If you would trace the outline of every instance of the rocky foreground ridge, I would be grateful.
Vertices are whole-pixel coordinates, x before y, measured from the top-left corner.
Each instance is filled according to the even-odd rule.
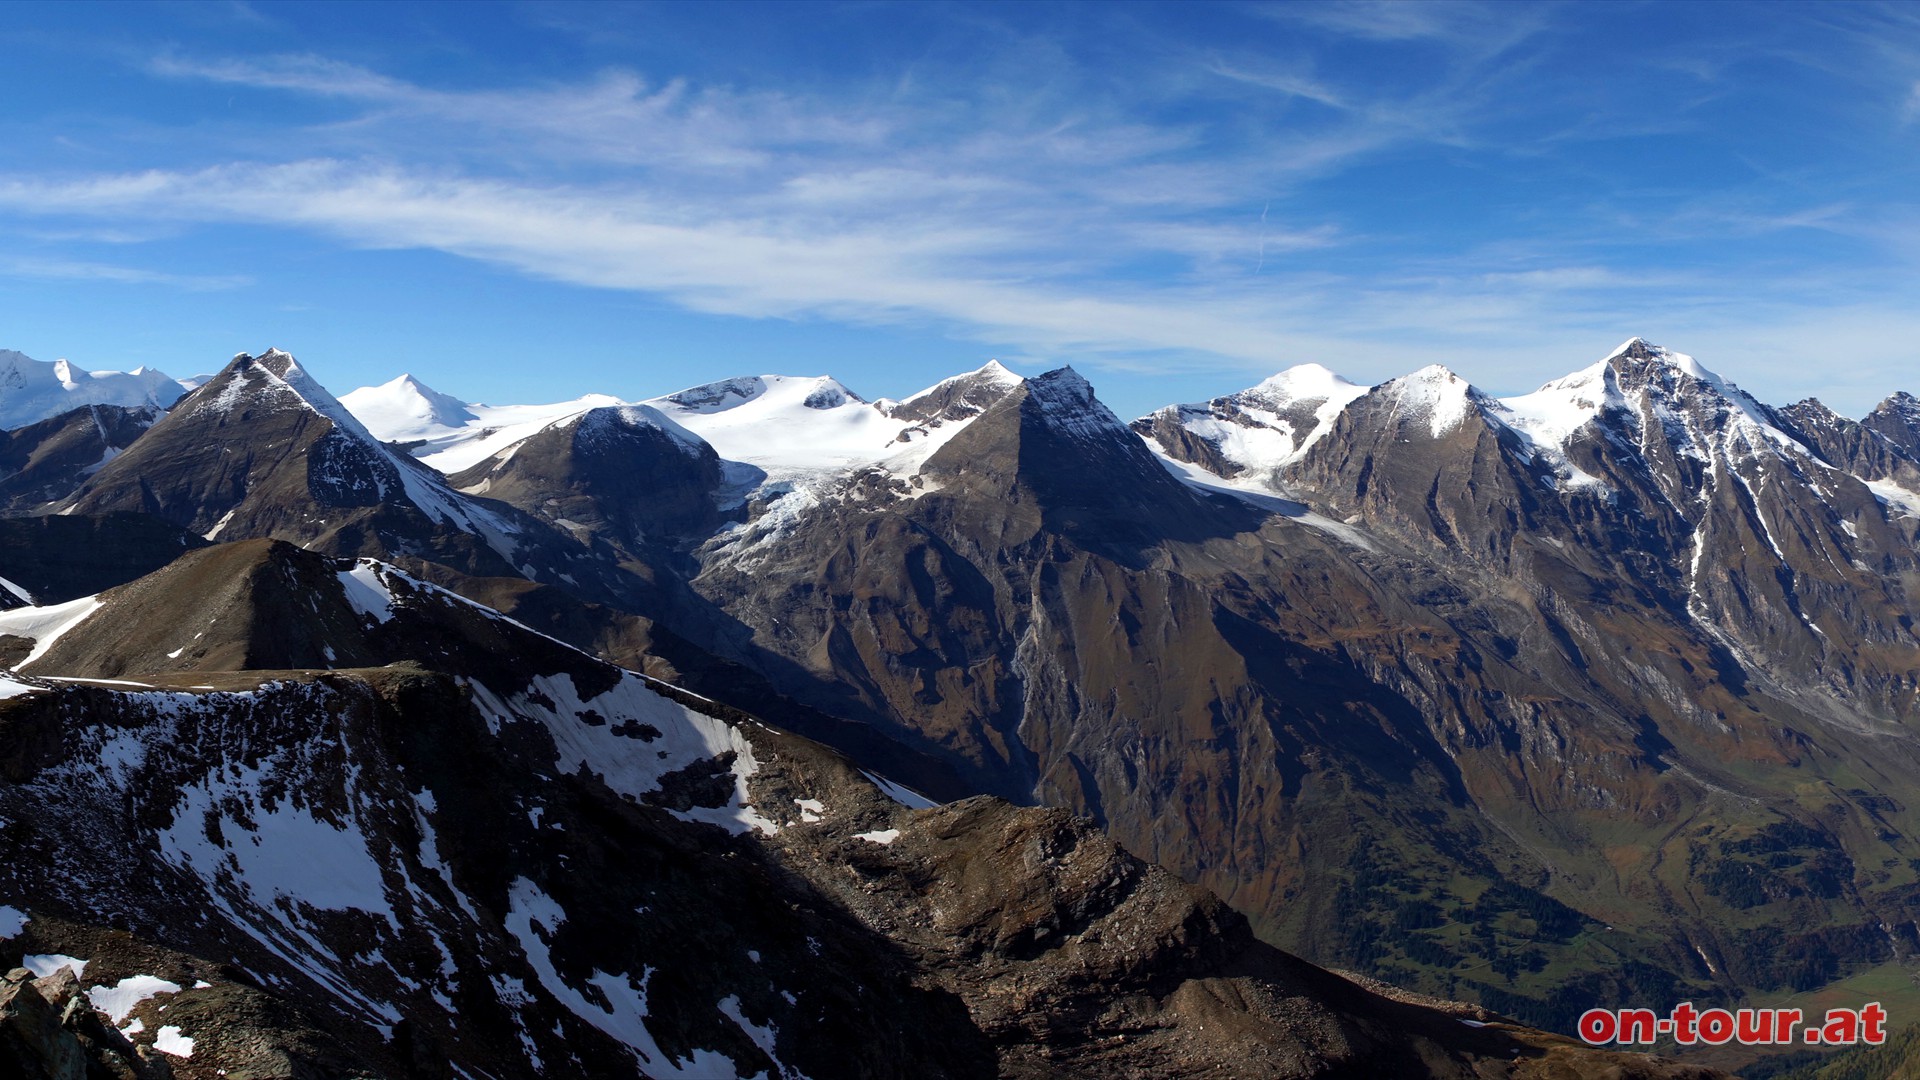
[[[270,540],[197,549],[161,571],[104,593],[28,669],[94,670],[100,677],[9,675],[0,707],[0,823],[12,856],[0,867],[0,964],[25,964],[0,991],[0,1057],[28,1076],[1323,1076],[1706,1076],[1639,1056],[1597,1053],[1467,1006],[1391,998],[1264,945],[1220,899],[1126,853],[1083,818],[983,797],[936,806],[819,745],[589,656],[381,563],[323,556]],[[305,605],[323,638],[250,642],[266,614]],[[338,667],[234,671],[256,661],[296,661],[309,646],[336,653]]]

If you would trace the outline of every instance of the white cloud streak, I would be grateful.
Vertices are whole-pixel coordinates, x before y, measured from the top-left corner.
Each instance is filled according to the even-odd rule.
[[[33,280],[90,281],[132,285],[159,285],[190,291],[214,291],[240,288],[252,283],[252,279],[243,275],[189,275],[97,262],[12,256],[0,257],[0,275]]]
[[[1724,267],[1655,273],[1618,261],[1614,237],[1742,238],[1797,228],[1860,237],[1864,216],[1833,198],[1787,207],[1731,196],[1676,205],[1669,199],[1635,221],[1604,205],[1580,219],[1552,222],[1522,245],[1494,237],[1445,253],[1385,258],[1404,238],[1373,234],[1320,203],[1288,198],[1303,184],[1405,147],[1458,147],[1487,158],[1543,153],[1537,142],[1504,146],[1496,124],[1530,102],[1511,90],[1533,60],[1519,54],[1548,30],[1544,10],[1472,5],[1341,4],[1260,9],[1261,15],[1336,36],[1438,50],[1434,75],[1399,86],[1251,54],[1184,55],[1181,77],[1146,70],[1131,90],[1095,93],[1065,72],[1054,90],[1012,100],[986,71],[963,91],[901,84],[831,101],[605,71],[575,82],[506,89],[441,90],[317,55],[213,61],[167,54],[149,65],[162,78],[297,98],[332,116],[231,149],[226,163],[53,178],[0,174],[0,210],[112,232],[238,224],[302,230],[365,248],[433,249],[558,282],[659,295],[694,311],[754,318],[823,318],[875,324],[927,323],[1004,348],[1133,370],[1212,366],[1262,374],[1304,359],[1331,362],[1367,379],[1470,356],[1474,376],[1519,389],[1545,352],[1580,354],[1665,325],[1731,342],[1760,323],[1730,316],[1731,298],[1769,292]],[[1155,111],[1179,93],[1235,102],[1236,124]],[[38,264],[40,275],[137,281],[143,272],[58,259]],[[1776,290],[1770,299],[1779,325],[1822,325]],[[1585,120],[1564,140],[1602,139],[1622,128],[1607,118]],[[1900,320],[1860,308],[1861,326],[1902,327]],[[210,288],[227,279],[181,279],[172,284]],[[1621,325],[1623,310],[1656,325]]]

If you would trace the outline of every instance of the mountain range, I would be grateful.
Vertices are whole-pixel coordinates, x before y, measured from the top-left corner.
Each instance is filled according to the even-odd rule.
[[[14,350],[0,350],[0,428],[12,429],[51,418],[82,405],[109,405],[132,408],[166,408],[203,380],[175,380],[162,373],[142,367],[129,371],[87,371],[64,359],[52,362],[40,362]]]
[[[1892,970],[1920,946],[1920,758],[1910,733],[1920,676],[1909,589],[1920,566],[1920,402],[1898,394],[1857,422],[1812,401],[1772,408],[1690,358],[1639,340],[1524,397],[1493,398],[1441,367],[1366,388],[1307,365],[1240,392],[1122,422],[1071,368],[1023,378],[994,363],[899,401],[867,401],[831,378],[737,377],[652,398],[495,407],[460,401],[406,377],[334,398],[287,353],[243,354],[176,404],[97,405],[22,421],[0,445],[0,661],[13,669],[0,708],[0,828],[14,848],[0,887],[40,998],[146,978],[177,986],[93,1025],[89,1052],[132,1069],[272,1068],[243,1045],[318,1075],[1416,1075],[1707,1075],[1707,1066],[1589,1050],[1556,1035],[1593,1004],[1758,1003]],[[191,1059],[154,1048],[165,1025],[199,1039]],[[48,957],[90,960],[67,986]]]

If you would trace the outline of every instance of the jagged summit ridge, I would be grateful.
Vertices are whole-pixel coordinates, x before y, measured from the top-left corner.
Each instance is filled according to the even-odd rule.
[[[1333,418],[1372,399],[1386,405],[1386,418],[1425,421],[1423,434],[1437,439],[1478,417],[1497,431],[1510,432],[1519,453],[1544,465],[1567,492],[1605,493],[1611,486],[1578,464],[1576,443],[1588,438],[1615,438],[1646,453],[1656,441],[1670,444],[1670,452],[1701,461],[1782,453],[1817,458],[1773,409],[1690,356],[1634,336],[1594,364],[1548,382],[1527,394],[1495,399],[1445,367],[1434,365],[1370,388],[1355,386],[1319,365],[1300,365],[1243,391],[1204,403],[1169,406],[1136,421],[1133,427],[1172,459],[1201,466],[1225,478],[1244,476],[1285,488],[1285,473],[1331,430]],[[1920,400],[1895,395],[1865,422],[1896,442],[1908,438],[1919,451]],[[1357,430],[1373,421],[1355,420]]]

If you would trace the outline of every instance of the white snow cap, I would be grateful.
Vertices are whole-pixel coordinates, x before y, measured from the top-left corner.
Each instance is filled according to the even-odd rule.
[[[405,374],[376,387],[362,387],[341,396],[340,401],[375,434],[387,441],[423,440],[447,433],[478,419],[466,403],[430,388],[410,374]]]
[[[1431,435],[1437,439],[1457,427],[1474,413],[1476,400],[1483,397],[1472,385],[1444,366],[1430,365],[1417,371],[1382,384],[1374,390],[1394,402],[1397,410],[1408,418],[1427,418]]]
[[[577,421],[585,433],[604,428],[619,427],[632,430],[643,429],[657,430],[668,435],[690,453],[696,453],[708,447],[705,440],[652,406],[644,404],[595,407],[580,415]]]
[[[1283,370],[1244,392],[1243,396],[1256,397],[1265,403],[1280,407],[1297,402],[1328,401],[1337,400],[1344,403],[1365,393],[1368,388],[1354,383],[1318,363],[1304,363]]]
[[[153,370],[141,366],[130,371],[89,371],[65,359],[43,363],[13,350],[0,350],[0,429],[16,429],[85,405],[100,405],[168,407],[191,387]]]
[[[901,424],[831,377],[760,375],[723,380],[684,389],[645,402],[674,422],[705,440],[724,458],[756,465],[777,481],[835,472],[878,461],[892,451]]]
[[[1692,377],[1723,388],[1726,384],[1722,378],[1699,363],[1693,356],[1668,349],[1650,342],[1643,338],[1633,336],[1610,353],[1603,363],[1611,362],[1637,350],[1646,354],[1651,362],[1667,364]]]
[[[928,397],[956,384],[964,382],[975,384],[1011,388],[1027,381],[994,359],[974,371],[944,379],[893,404],[897,407],[907,405]]]

